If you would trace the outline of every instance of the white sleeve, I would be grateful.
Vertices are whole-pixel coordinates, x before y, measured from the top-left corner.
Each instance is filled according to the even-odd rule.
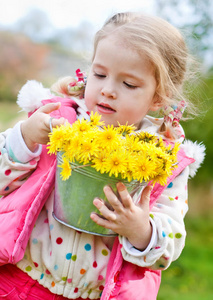
[[[42,149],[40,145],[34,153],[30,151],[25,144],[21,134],[20,127],[20,122],[14,128],[6,130],[6,131],[0,134],[0,195],[6,195],[10,193],[22,185],[26,181],[29,176],[35,169],[40,158],[40,154]]]
[[[26,163],[36,158],[41,154],[42,147],[43,146],[39,145],[38,146],[34,152],[31,152],[26,145],[23,139],[21,131],[21,125],[22,121],[19,121],[9,133],[6,138],[6,143],[5,147],[10,157],[13,161],[22,163]]]
[[[188,205],[187,200],[188,198],[187,185],[189,173],[189,167],[186,167],[185,170],[170,183],[161,195],[150,212],[150,216],[152,219],[152,228],[156,228],[155,234],[154,231],[149,246],[144,251],[140,251],[128,244],[126,239],[122,237],[119,237],[119,241],[123,246],[121,250],[124,259],[134,264],[144,267],[148,267],[152,269],[166,269],[170,265],[172,261],[176,260],[180,255],[184,246],[186,234],[184,222],[184,217],[188,209]]]
[[[157,234],[156,227],[155,223],[151,217],[149,218],[152,226],[152,235],[149,243],[146,249],[142,251],[141,251],[137,249],[130,243],[126,237],[122,236],[121,235],[120,240],[126,252],[127,253],[133,256],[137,257],[141,257],[141,255],[146,255],[151,249],[152,248],[156,245],[157,241]]]

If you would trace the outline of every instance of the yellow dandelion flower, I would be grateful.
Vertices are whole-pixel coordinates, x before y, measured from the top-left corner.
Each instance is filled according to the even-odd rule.
[[[160,148],[156,148],[154,152],[153,153],[153,154],[155,157],[156,162],[162,165],[162,169],[164,169],[164,171],[166,167],[165,163],[167,162],[171,164],[172,161],[169,155]]]
[[[139,143],[139,139],[134,135],[130,135],[129,137],[128,134],[125,138],[123,144],[124,142],[124,147],[130,152],[137,152],[141,150],[141,144]]]
[[[151,134],[147,132],[140,132],[135,135],[138,137],[139,141],[149,143],[155,143],[157,140],[157,136]]]
[[[154,177],[155,173],[155,162],[147,158],[147,156],[142,154],[143,155],[138,155],[137,163],[134,168],[133,173],[133,178],[141,182],[144,181],[149,181],[150,179],[150,177]]]
[[[131,182],[133,179],[133,174],[131,170],[127,169],[127,171],[126,172],[121,174],[122,179],[125,179],[129,181],[127,182]]]
[[[71,140],[67,140],[65,145],[63,147],[62,151],[64,152],[64,156],[72,162],[73,162],[75,158],[78,154],[80,150],[81,145],[80,142],[80,138],[79,140],[78,136],[73,136],[69,139]]]
[[[56,152],[60,150],[63,146],[64,142],[63,136],[64,138],[63,130],[59,127],[53,128],[53,131],[49,134],[49,138],[50,140],[47,145],[48,153],[53,154],[53,153],[56,154]]]
[[[132,133],[136,128],[134,125],[128,125],[126,122],[126,125],[120,125],[118,122],[119,126],[117,127],[116,128],[118,133],[123,134],[121,135],[126,136]]]
[[[82,162],[84,164],[88,164],[89,162],[92,158],[94,156],[99,152],[98,146],[94,143],[89,140],[84,140],[86,141],[82,141],[81,146],[81,153],[79,153],[79,158],[81,163]]]
[[[168,175],[165,173],[158,173],[152,180],[151,178],[153,185],[156,183],[158,183],[163,186],[167,183]]]
[[[157,139],[155,146],[161,148],[161,149],[165,149],[165,144],[162,138],[161,137]]]
[[[127,169],[127,159],[123,151],[121,150],[122,151],[117,150],[119,151],[113,151],[106,159],[104,163],[106,171],[106,173],[109,173],[109,176],[115,175],[113,176],[118,177],[119,173],[126,173]]]
[[[177,161],[177,154],[180,149],[180,145],[179,143],[175,143],[172,149],[170,148],[171,149],[166,149],[166,152],[170,155],[170,159],[171,159],[173,164],[175,164]]]
[[[119,145],[121,142],[121,137],[117,132],[113,126],[108,125],[106,128],[104,125],[103,130],[102,130],[98,133],[97,140],[98,144],[104,149],[112,150],[113,149],[117,149]]]
[[[71,167],[69,161],[63,157],[63,161],[61,165],[58,165],[58,167],[62,168],[62,170],[60,174],[60,175],[62,179],[63,180],[67,180],[71,175]]]
[[[179,150],[179,144],[166,145],[162,139],[148,133],[144,132],[133,134],[134,126],[122,125],[115,127],[111,125],[100,127],[104,123],[100,121],[101,117],[96,113],[91,112],[91,121],[83,120],[78,120],[71,125],[67,124],[53,129],[53,131],[50,135],[50,141],[48,144],[49,153],[55,153],[59,151],[63,152],[63,161],[60,167],[62,169],[61,174],[62,180],[68,179],[71,174],[71,162],[76,162],[83,163],[83,166],[88,163],[100,173],[107,173],[111,176],[120,177],[123,179],[127,179],[129,182],[133,180],[144,181],[151,181],[155,183],[165,184],[168,177],[172,174],[172,170],[177,162],[177,154]]]
[[[89,131],[91,127],[89,121],[88,121],[84,119],[80,120],[77,120],[77,121],[73,123],[72,128],[72,132],[73,130],[74,134],[81,134],[85,133]]]
[[[107,152],[103,151],[100,152],[100,153],[92,158],[92,167],[96,169],[96,171],[100,171],[101,174],[105,172],[106,171],[105,167],[105,163],[107,156]]]
[[[94,115],[93,110],[90,115],[90,119],[92,127],[93,126],[102,126],[104,125],[104,121],[100,121],[101,117],[101,115],[99,115],[96,111]]]

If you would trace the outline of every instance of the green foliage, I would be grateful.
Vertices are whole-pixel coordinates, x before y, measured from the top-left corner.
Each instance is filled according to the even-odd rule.
[[[212,299],[213,291],[212,279],[213,277],[213,262],[212,258],[213,248],[213,238],[212,234],[213,226],[211,215],[197,218],[193,217],[186,219],[186,228],[188,232],[186,241],[186,245],[179,259],[173,263],[168,269],[162,272],[162,282],[157,300],[171,299],[176,300],[182,299],[183,300],[198,300],[203,299],[208,300]]]
[[[213,178],[212,168],[213,156],[213,121],[212,123],[213,117],[213,76],[209,75],[209,77],[205,78],[202,83],[199,87],[199,92],[198,96],[201,104],[200,106],[201,112],[200,116],[192,120],[187,121],[183,125],[186,135],[187,139],[189,139],[193,141],[197,141],[199,143],[203,143],[206,147],[206,155],[205,159],[204,164],[201,168],[196,176],[193,180],[195,182],[212,182]]]
[[[186,38],[186,42],[192,53],[200,57],[203,61],[209,55],[211,55],[213,47],[212,39],[213,31],[213,26],[212,1],[210,0],[156,0],[155,5],[158,15],[164,18],[181,30]],[[208,59],[208,65],[212,66],[212,60]]]

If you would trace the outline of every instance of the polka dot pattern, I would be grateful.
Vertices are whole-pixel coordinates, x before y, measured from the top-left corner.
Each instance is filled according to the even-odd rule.
[[[90,244],[86,244],[84,248],[85,248],[86,251],[90,251],[92,248]]]
[[[74,255],[71,257],[72,261],[76,261],[77,259],[77,255]]]
[[[108,251],[105,249],[103,249],[102,252],[103,255],[106,256],[108,255]]]
[[[62,244],[63,240],[61,237],[58,237],[56,240],[56,242],[58,245]]]
[[[69,260],[71,259],[72,255],[71,253],[67,253],[66,255],[66,259]]]
[[[173,183],[171,181],[167,187],[168,188],[172,188],[173,187]]]
[[[32,269],[32,267],[30,266],[28,266],[24,269],[28,272],[30,272]]]
[[[55,286],[55,282],[53,280],[51,283],[51,287],[54,287]]]
[[[180,233],[176,233],[175,236],[175,238],[180,239],[182,236],[182,234]]]
[[[8,176],[10,175],[12,171],[9,169],[5,171],[5,175]]]
[[[93,263],[93,268],[97,268],[97,262],[95,260]]]

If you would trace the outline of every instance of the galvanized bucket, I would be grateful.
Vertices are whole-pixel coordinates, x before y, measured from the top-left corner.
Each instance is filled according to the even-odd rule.
[[[108,174],[102,174],[98,172],[93,168],[89,166],[83,166],[77,163],[71,163],[72,173],[68,180],[62,181],[60,174],[61,169],[57,166],[55,184],[55,194],[53,215],[56,220],[65,225],[79,231],[102,236],[114,236],[118,234],[108,229],[98,225],[90,219],[91,212],[95,212],[100,213],[93,204],[94,197],[98,197],[106,201],[107,200],[103,191],[103,187],[106,185],[110,185],[112,189],[116,192],[116,182],[122,181],[126,186],[129,192],[133,196],[137,196],[146,184],[145,182],[140,183],[136,181],[129,182],[118,178],[108,176]],[[60,151],[57,156],[57,165],[61,164],[62,160],[62,154]]]

